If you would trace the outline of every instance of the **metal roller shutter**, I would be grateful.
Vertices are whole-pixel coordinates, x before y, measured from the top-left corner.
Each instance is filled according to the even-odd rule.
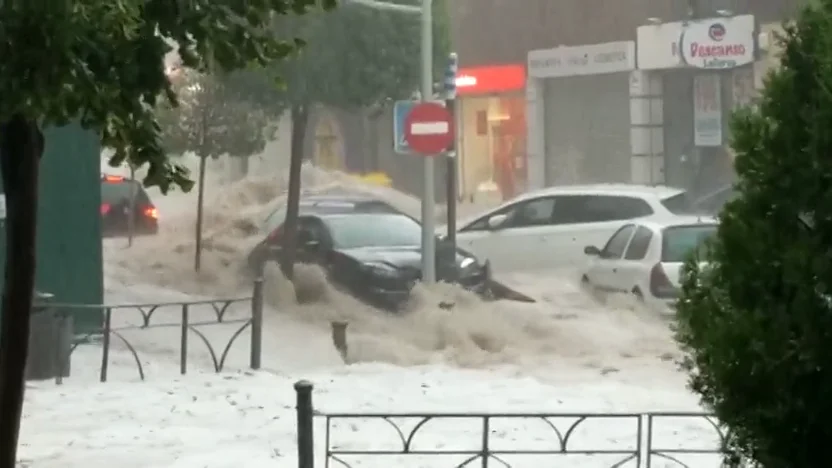
[[[546,184],[617,182],[629,182],[631,177],[630,158],[630,104],[628,75],[624,73],[552,79],[546,80],[545,95]]]

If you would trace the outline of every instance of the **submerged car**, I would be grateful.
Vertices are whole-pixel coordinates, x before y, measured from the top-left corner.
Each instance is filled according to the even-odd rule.
[[[159,213],[149,196],[139,182],[121,176],[101,174],[101,204],[100,208],[102,237],[118,237],[130,235],[132,229],[132,235],[150,235],[157,234]]]
[[[394,207],[386,202],[369,196],[343,193],[322,194],[303,196],[299,203],[299,215],[337,214],[360,213],[388,213],[401,214]],[[269,214],[265,219],[262,230],[265,236],[250,253],[247,262],[251,271],[257,271],[258,266],[271,257],[269,251],[278,245],[277,241],[280,236],[280,231],[285,220],[286,212],[285,205],[281,205]]]
[[[322,265],[333,285],[374,306],[390,310],[398,310],[405,304],[415,283],[421,279],[421,242],[422,228],[419,222],[408,216],[400,213],[343,213],[304,215],[299,218],[297,262]],[[483,265],[471,254],[461,249],[455,249],[440,239],[437,243],[436,262],[437,280],[448,282],[453,282],[478,293],[485,293],[488,287],[490,273],[488,265]],[[266,252],[266,261],[280,261],[280,229]]]
[[[668,312],[673,310],[680,291],[681,273],[684,262],[691,253],[702,248],[717,232],[718,222],[715,218],[699,216],[677,216],[659,220],[640,220],[626,223],[600,248],[594,245],[587,245],[584,251],[591,261],[581,280],[584,285],[599,291],[631,294],[654,310]]]

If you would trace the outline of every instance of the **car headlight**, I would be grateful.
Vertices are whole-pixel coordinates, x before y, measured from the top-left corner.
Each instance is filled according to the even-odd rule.
[[[370,262],[368,263],[364,263],[363,266],[366,271],[378,276],[393,277],[399,277],[399,271],[394,267],[390,265],[385,263],[375,262]]]

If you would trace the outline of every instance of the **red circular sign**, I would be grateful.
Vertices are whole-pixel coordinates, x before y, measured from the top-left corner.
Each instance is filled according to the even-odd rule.
[[[446,108],[438,103],[426,102],[414,106],[408,114],[405,120],[405,140],[412,150],[423,155],[435,155],[448,149],[453,141],[454,135],[453,118]]]

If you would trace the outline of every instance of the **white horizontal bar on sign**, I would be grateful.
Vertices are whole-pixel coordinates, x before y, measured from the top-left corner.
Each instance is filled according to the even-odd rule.
[[[447,134],[449,131],[449,126],[448,122],[425,122],[421,123],[411,123],[411,135],[436,135]]]

